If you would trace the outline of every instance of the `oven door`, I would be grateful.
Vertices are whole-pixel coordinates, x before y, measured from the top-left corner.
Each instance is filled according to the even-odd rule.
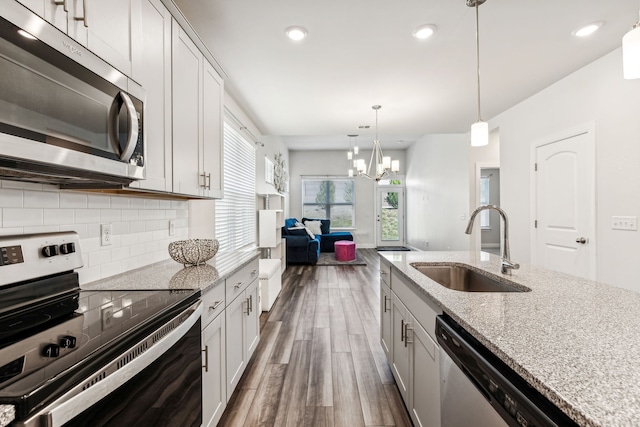
[[[201,351],[201,323],[202,305],[199,300],[190,309],[159,328],[145,339],[130,348],[126,353],[96,372],[60,398],[20,425],[45,427],[74,426],[125,426],[134,423],[157,426],[200,426],[202,422]],[[179,324],[169,332],[176,320]]]

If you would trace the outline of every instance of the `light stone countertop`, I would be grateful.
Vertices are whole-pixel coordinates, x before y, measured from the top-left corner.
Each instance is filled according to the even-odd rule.
[[[480,252],[381,252],[380,256],[388,261],[399,274],[415,284],[418,293],[433,301],[484,345],[581,426],[640,426],[640,293],[524,264],[508,279],[530,288],[531,292],[485,293],[462,292],[448,289],[438,284],[411,267],[412,262],[464,263],[500,276],[500,257]]]
[[[87,290],[143,290],[186,289],[200,290],[202,295],[214,287],[224,283],[225,279],[260,256],[259,251],[255,250],[247,251],[220,252],[205,264],[193,267],[185,267],[172,259],[166,260],[83,285],[80,288]]]

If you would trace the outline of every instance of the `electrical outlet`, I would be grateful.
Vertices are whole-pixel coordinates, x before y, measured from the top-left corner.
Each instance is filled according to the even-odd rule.
[[[113,236],[112,229],[112,224],[101,224],[101,246],[105,246],[112,245]]]
[[[175,220],[170,220],[169,223],[169,236],[174,236],[176,232],[175,227]]]
[[[113,323],[113,306],[104,307],[101,311],[102,329],[103,331],[108,329],[112,327]]]
[[[429,241],[424,241],[424,245],[425,247],[429,247]]]
[[[612,216],[612,229],[617,230],[624,230],[637,231],[637,216]]]

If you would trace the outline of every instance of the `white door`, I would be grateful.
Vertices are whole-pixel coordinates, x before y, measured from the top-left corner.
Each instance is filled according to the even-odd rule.
[[[378,247],[387,246],[404,246],[404,187],[399,187],[389,186],[387,187],[377,187],[376,203],[377,205],[377,229],[376,244]]]
[[[543,267],[595,280],[595,242],[594,153],[594,137],[592,129],[559,138],[552,138],[546,143],[542,142],[535,147],[535,209],[534,226],[535,262]]]

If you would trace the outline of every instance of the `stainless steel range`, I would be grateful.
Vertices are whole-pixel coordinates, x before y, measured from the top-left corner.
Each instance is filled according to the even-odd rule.
[[[76,270],[83,265],[78,235],[72,232],[0,237],[0,426],[106,426],[134,422],[141,426],[200,426],[201,420],[201,348],[199,291],[187,290],[123,291],[89,291],[80,289]]]

